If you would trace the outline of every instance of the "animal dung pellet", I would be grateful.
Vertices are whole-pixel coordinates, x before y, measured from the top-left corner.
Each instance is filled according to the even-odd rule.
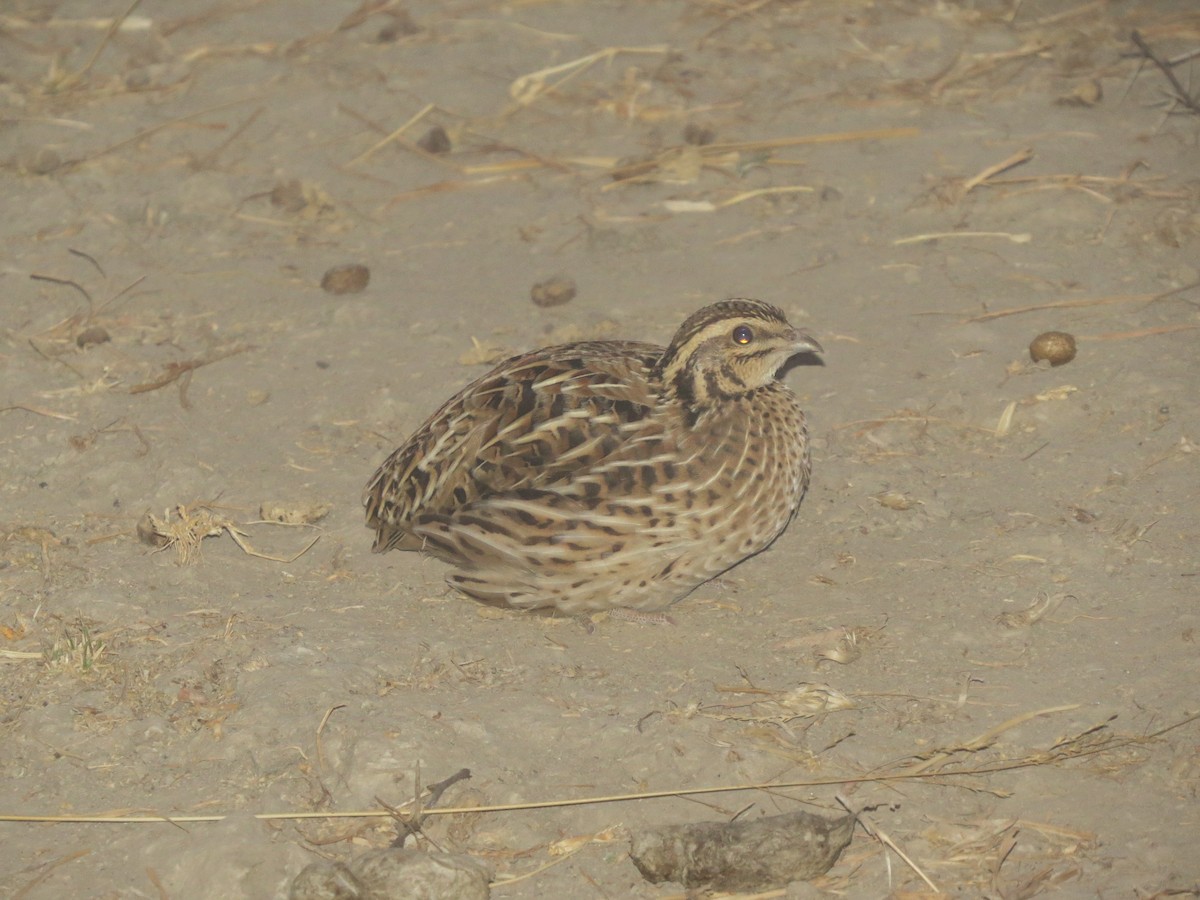
[[[531,299],[534,304],[540,307],[551,307],[564,304],[575,298],[577,291],[575,280],[565,276],[556,276],[534,285],[531,290]]]
[[[417,142],[417,146],[429,153],[437,155],[449,153],[452,149],[451,139],[443,127],[439,125],[433,125]]]
[[[1048,331],[1037,336],[1030,344],[1029,351],[1031,359],[1035,362],[1048,361],[1050,365],[1056,367],[1066,364],[1075,358],[1077,349],[1075,337],[1069,333],[1058,331]]]
[[[687,888],[727,891],[758,891],[782,887],[791,882],[814,879],[828,871],[852,838],[856,817],[849,815],[836,819],[827,819],[801,811],[745,821],[702,823],[668,827],[634,834],[631,841],[631,858],[642,875],[651,883],[676,882]]]
[[[82,330],[76,337],[75,342],[79,348],[85,348],[89,346],[105,343],[111,341],[111,337],[108,331],[101,326],[93,325]]]
[[[359,264],[346,264],[332,267],[326,271],[321,281],[322,289],[331,294],[338,295],[360,293],[367,287],[370,279],[370,271],[366,266]]]

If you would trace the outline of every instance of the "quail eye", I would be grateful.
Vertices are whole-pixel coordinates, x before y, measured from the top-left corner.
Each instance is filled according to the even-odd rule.
[[[735,343],[741,345],[747,345],[753,340],[754,334],[750,327],[743,325],[736,326],[732,333],[732,338]]]

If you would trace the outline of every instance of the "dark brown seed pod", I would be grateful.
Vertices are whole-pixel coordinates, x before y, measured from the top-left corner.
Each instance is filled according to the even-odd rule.
[[[321,282],[322,289],[331,294],[338,295],[362,292],[368,285],[370,278],[370,271],[366,266],[357,264],[348,264],[333,267],[326,271]]]
[[[576,296],[577,289],[574,280],[565,276],[557,276],[534,285],[531,291],[531,299],[534,304],[540,307],[550,307],[565,304]]]
[[[86,328],[77,335],[75,340],[78,347],[83,348],[93,345],[101,344],[111,341],[111,336],[107,330],[101,326],[92,325]]]
[[[1077,353],[1076,341],[1073,335],[1059,331],[1049,331],[1039,335],[1030,343],[1029,350],[1031,359],[1035,362],[1047,361],[1054,367],[1063,365],[1073,360]]]

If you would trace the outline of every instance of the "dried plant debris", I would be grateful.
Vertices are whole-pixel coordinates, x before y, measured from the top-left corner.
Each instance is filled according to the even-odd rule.
[[[251,556],[278,562],[291,563],[305,553],[319,540],[320,534],[313,538],[298,552],[288,557],[273,556],[254,549],[246,540],[246,532],[227,518],[218,514],[211,508],[201,505],[190,507],[180,504],[175,507],[173,518],[171,510],[166,511],[161,519],[147,511],[138,522],[136,532],[141,541],[160,550],[175,549],[177,565],[189,565],[198,562],[203,539],[227,533],[242,551]],[[275,520],[265,520],[254,524],[292,525],[303,524]]]
[[[642,875],[651,883],[676,882],[688,888],[730,891],[757,891],[782,887],[791,882],[814,879],[828,871],[851,840],[856,820],[853,814],[828,820],[802,811],[747,821],[700,823],[646,831],[632,836],[630,856]]]
[[[437,852],[425,853],[412,849],[386,848],[366,852],[345,864],[320,861],[310,864],[295,877],[288,894],[289,900],[430,900],[487,900],[490,896],[490,882],[494,874],[485,864],[469,855]]]
[[[1066,598],[1074,599],[1071,595],[1061,594],[1051,595],[1041,591],[1037,600],[1026,609],[1018,612],[1007,612],[997,616],[996,621],[1005,628],[1016,629],[1030,627],[1057,609]]]
[[[471,336],[472,348],[459,355],[457,362],[461,365],[473,366],[494,364],[512,355],[513,351],[500,342],[487,339],[481,340]]]
[[[1179,108],[1200,116],[1200,96],[1189,91],[1179,80],[1173,70],[1172,62],[1161,57],[1152,49],[1139,31],[1135,30],[1131,34],[1131,38],[1146,59],[1153,63],[1160,71],[1170,84],[1173,92],[1170,96],[1171,109],[1172,113]]]
[[[776,691],[752,686],[718,687],[719,692],[746,695],[756,698],[733,704],[714,704],[695,707],[691,712],[712,719],[742,723],[750,726],[771,725],[791,735],[793,723],[828,713],[858,708],[857,703],[844,693],[826,684],[803,683],[787,691]],[[849,655],[844,661],[851,661]]]
[[[327,503],[289,503],[265,502],[260,505],[259,513],[261,521],[292,525],[312,525],[324,518],[331,509],[331,505]]]

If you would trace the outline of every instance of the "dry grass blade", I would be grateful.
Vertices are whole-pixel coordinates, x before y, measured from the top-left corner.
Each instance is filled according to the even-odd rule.
[[[61,420],[72,421],[77,421],[77,416],[58,412],[40,407],[31,406],[22,404],[14,404],[0,408],[0,413],[11,411],[22,411],[37,415]]]
[[[82,165],[129,146],[134,145],[157,133],[233,107],[252,102],[259,98],[247,97],[226,102],[143,129],[130,137],[74,160],[68,160],[63,163],[64,170]]]
[[[994,176],[1022,164],[1032,159],[1034,154],[1030,147],[1016,152],[1000,162],[987,167],[971,178],[964,182],[960,190],[959,199],[963,198],[976,187],[986,182]]]
[[[970,57],[967,63],[960,67],[957,59],[948,70],[940,74],[930,88],[930,95],[936,99],[950,86],[974,79],[1006,63],[1030,59],[1050,49],[1050,45],[1039,40],[1035,40],[1014,50],[985,54],[977,54]]]
[[[894,782],[986,774],[1053,763],[1141,745],[1154,741],[1166,734],[1200,721],[1200,713],[1195,713],[1151,733],[1127,738],[1120,738],[1106,734],[1111,719],[1056,741],[1049,749],[1013,758],[999,760],[978,768],[936,772],[916,771],[911,767],[893,773],[879,772],[870,775],[690,788],[471,807],[449,807],[425,810],[427,815],[461,815],[558,808],[748,791],[777,791],[790,788],[803,788],[877,782]],[[0,813],[0,822],[55,823],[74,823],[179,824],[222,821],[228,817],[222,814],[164,816],[160,815],[135,815],[126,813],[63,816]],[[395,810],[376,809],[370,810],[263,813],[254,814],[254,818],[268,821],[355,818],[392,818]],[[964,749],[987,741],[990,735],[1036,716],[1048,714],[1053,710],[1040,710],[1017,717],[965,744]]]
[[[435,104],[429,103],[405,122],[348,163],[346,167],[353,167],[367,160],[390,143],[400,138],[406,131],[419,122],[435,108]]]
[[[932,752],[910,768],[911,772],[924,772],[949,760],[961,752],[974,753],[990,747],[1001,734],[1015,727],[1033,719],[1079,708],[1079,703],[1026,712],[989,729],[976,737],[961,744]]]
[[[1186,323],[1181,324],[1153,327],[1122,332],[1111,332],[1094,335],[1079,336],[1078,340],[1089,341],[1102,341],[1132,339],[1176,333],[1200,328],[1200,324]]]
[[[948,238],[1003,238],[1018,244],[1024,244],[1032,241],[1032,235],[1028,233],[986,232],[936,232],[916,235],[897,239],[892,242],[895,247],[908,244],[928,242]]]
[[[554,66],[538,70],[519,77],[513,81],[509,88],[509,94],[520,107],[528,106],[545,94],[556,89],[600,61],[611,61],[621,54],[667,54],[670,49],[667,44],[640,47],[609,47],[588,55]],[[550,83],[551,78],[559,75],[563,76]]]
[[[869,835],[890,849],[923,880],[934,893],[941,894],[940,890],[924,871],[905,853],[893,839],[884,832],[869,818],[863,812],[856,812],[841,794],[837,794],[835,798],[850,813],[857,816],[858,822],[862,825]]]
[[[708,144],[704,149],[716,152],[735,151],[757,151],[813,144],[836,143],[889,139],[918,136],[921,132],[917,127],[897,127],[895,128],[871,129],[856,131],[824,133],[813,135],[788,137],[750,141],[718,143]]]
[[[1136,302],[1150,302],[1160,297],[1156,294],[1136,294],[1132,295],[1118,295],[1095,298],[1086,298],[1058,301],[1042,304],[1011,308],[980,314],[959,320],[959,324],[966,324],[989,321],[1009,316],[1054,309],[1081,308],[1102,305]]]
[[[70,89],[77,85],[84,79],[94,66],[105,49],[121,28],[126,19],[131,15],[140,4],[142,0],[132,0],[129,6],[119,15],[112,20],[97,46],[85,64],[78,72],[65,74],[59,79],[48,86],[49,91],[56,92]]]
[[[995,437],[1000,438],[1008,435],[1014,419],[1017,406],[1017,401],[1010,401],[1006,406],[999,419],[995,429]]]

